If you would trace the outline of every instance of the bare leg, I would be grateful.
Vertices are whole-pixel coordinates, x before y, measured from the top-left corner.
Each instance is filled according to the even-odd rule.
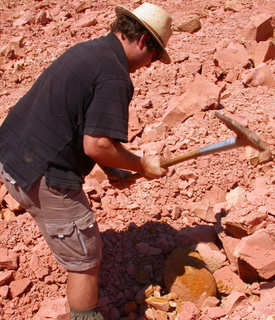
[[[77,272],[73,272],[69,271],[68,275],[67,294],[68,301],[70,308],[78,310],[83,310],[87,309],[92,308],[97,305],[98,297],[98,280],[99,264],[91,269],[85,271]]]

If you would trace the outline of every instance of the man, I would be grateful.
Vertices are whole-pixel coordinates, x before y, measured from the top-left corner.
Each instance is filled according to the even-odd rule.
[[[31,88],[15,105],[4,121],[0,129],[0,176],[10,193],[34,218],[42,234],[58,262],[68,270],[67,296],[71,311],[71,319],[104,319],[96,307],[98,296],[98,274],[101,257],[101,242],[98,227],[93,213],[82,189],[84,178],[92,169],[96,162],[105,171],[111,183],[120,188],[128,184],[124,180],[129,171],[133,171],[148,179],[154,179],[165,175],[167,170],[161,167],[159,157],[140,157],[125,149],[122,143],[127,141],[128,117],[128,109],[133,93],[133,87],[129,74],[145,66],[149,67],[153,62],[159,60],[165,63],[171,63],[165,48],[171,35],[171,18],[163,9],[148,3],[144,3],[132,12],[121,6],[116,7],[116,19],[111,25],[111,32],[103,37],[75,45],[63,54],[44,71]]]

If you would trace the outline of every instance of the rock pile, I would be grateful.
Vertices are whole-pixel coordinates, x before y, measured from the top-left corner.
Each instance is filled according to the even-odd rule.
[[[174,18],[174,31],[169,49],[173,62],[170,66],[156,64],[133,75],[135,94],[130,108],[129,141],[128,148],[140,155],[162,154],[167,159],[234,136],[211,112],[217,109],[257,132],[270,148],[267,152],[259,152],[247,147],[194,159],[171,168],[167,176],[155,181],[138,180],[136,184],[122,191],[111,188],[102,172],[96,167],[86,180],[84,187],[98,220],[104,246],[100,280],[99,307],[106,319],[195,320],[260,320],[275,319],[275,256],[274,252],[275,232],[275,169],[273,156],[275,145],[275,77],[274,20],[275,4],[270,0],[241,1],[205,1],[202,8],[200,1],[170,0],[166,2],[152,1],[167,9]],[[27,3],[2,0],[0,8],[1,19],[0,74],[1,121],[21,95],[26,92],[35,79],[59,54],[75,43],[105,34],[114,15],[115,1],[32,1]],[[1,217],[0,224],[0,318],[22,320],[68,319],[69,310],[66,300],[66,272],[56,263],[29,214],[23,211],[0,184]],[[129,3],[123,0],[119,3],[129,8]],[[131,8],[138,5],[140,1],[134,1]]]

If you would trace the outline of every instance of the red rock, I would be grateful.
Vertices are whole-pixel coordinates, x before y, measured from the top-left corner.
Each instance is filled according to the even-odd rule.
[[[216,239],[217,239],[217,235],[212,227],[208,226],[198,225],[197,226],[183,229],[176,233],[175,240],[177,247],[182,247],[184,248],[193,246],[198,244],[199,243],[207,243],[211,244],[215,243]]]
[[[167,317],[169,313],[168,313],[165,311],[160,310],[156,309],[155,311],[154,309],[154,315],[155,319],[162,320],[167,320]]]
[[[166,127],[164,123],[158,123],[158,124],[150,126],[145,126],[140,140],[140,144],[149,143],[151,143],[161,139],[164,139],[166,136]]]
[[[189,320],[198,319],[199,314],[200,314],[199,310],[194,303],[190,302],[183,302],[185,303],[181,304],[178,311],[177,320]]]
[[[111,319],[115,320],[119,320],[121,316],[120,311],[116,308],[111,308],[108,312],[108,318]]]
[[[265,204],[265,202],[266,198],[270,196],[273,192],[271,188],[267,187],[261,187],[263,188],[259,188],[255,189],[249,193],[247,194],[247,198],[250,203],[255,204],[260,206]]]
[[[246,49],[242,44],[231,42],[228,46],[227,48],[217,51],[214,57],[215,62],[216,62],[221,69],[226,73],[230,70],[240,70],[245,67],[248,63],[249,62],[249,58],[248,53]]]
[[[243,7],[242,3],[239,3],[234,1],[230,1],[225,3],[224,11],[229,11],[238,12],[242,10],[243,8]]]
[[[10,252],[6,249],[0,248],[0,270],[3,269],[16,270],[18,267],[18,255],[12,251]]]
[[[235,250],[240,241],[240,239],[235,238],[227,234],[222,228],[220,230],[217,225],[216,227],[215,225],[215,231],[216,229],[219,238],[222,243],[223,248],[227,257],[229,261],[233,266],[237,267],[238,264],[237,259],[234,255]]]
[[[264,41],[268,40],[271,37],[273,37],[274,28],[272,24],[272,18],[270,14],[264,14],[264,13],[253,17],[252,18],[250,22],[242,32],[241,37],[247,40],[256,40],[257,42]]]
[[[10,283],[13,279],[13,271],[6,271],[4,272],[0,272],[0,286],[2,286]]]
[[[162,250],[159,248],[153,247],[149,247],[149,249],[146,254],[146,255],[151,256],[153,256],[158,255],[162,253]]]
[[[201,62],[197,60],[193,61],[191,60],[187,60],[189,61],[185,62],[182,68],[182,72],[186,75],[191,75],[195,76],[198,72],[199,74],[202,67],[202,63]]]
[[[274,216],[275,216],[275,201],[274,197],[270,197],[266,199],[265,207],[268,213]]]
[[[174,220],[176,220],[180,218],[181,216],[181,211],[182,211],[180,206],[176,205],[174,206],[173,206],[171,214],[171,218]]]
[[[39,310],[32,319],[33,320],[45,320],[43,319],[56,320],[60,319],[69,320],[70,318],[70,309],[66,298],[62,298],[54,300],[47,298],[42,302]]]
[[[227,313],[223,308],[219,307],[211,307],[213,308],[209,308],[207,311],[208,316],[212,319],[219,319],[227,315]]]
[[[271,88],[275,88],[275,79],[271,70],[267,64],[265,63],[261,63],[255,68],[247,71],[243,73],[242,78],[242,80],[245,85],[253,87],[264,86]]]
[[[238,291],[244,293],[249,293],[248,286],[247,284],[242,281],[236,273],[232,271],[232,270],[229,266],[225,266],[216,271],[212,274],[215,278],[217,286],[218,291],[222,294],[227,294],[227,295],[234,291]]]
[[[231,314],[238,305],[245,299],[246,299],[246,295],[243,293],[237,291],[233,291],[230,295],[225,298],[222,302],[222,306],[226,312],[226,313]]]
[[[29,266],[31,270],[35,272],[36,271],[39,269],[39,261],[40,261],[39,257],[37,253],[33,253],[30,259]]]
[[[164,253],[164,254],[169,252],[170,251],[169,244],[166,238],[161,238],[161,239],[157,241],[157,242],[153,245],[157,248],[161,249],[161,252]]]
[[[137,244],[136,244],[135,248],[136,246],[136,248],[140,255],[141,254],[147,254],[148,250],[149,252],[150,247],[148,243],[141,242]]]
[[[201,29],[201,25],[200,21],[199,16],[195,15],[190,15],[192,16],[189,16],[181,18],[181,22],[175,23],[175,29],[182,32],[194,33],[200,30]]]
[[[78,2],[75,6],[75,11],[78,13],[84,12],[88,9],[90,9],[93,5],[92,6],[92,1],[90,0],[86,0]]]
[[[5,201],[8,208],[13,212],[19,211],[23,209],[22,208],[18,202],[8,193],[4,198],[4,202]]]
[[[229,206],[235,206],[245,201],[246,201],[246,192],[244,188],[240,187],[236,187],[236,188],[232,190],[226,194],[226,200]]]
[[[105,306],[109,304],[110,302],[109,298],[105,297],[100,297],[98,300],[98,307],[100,308]]]
[[[21,48],[23,45],[23,43],[25,38],[21,36],[16,36],[18,37],[14,37],[10,40],[10,44],[13,46],[16,46]]]
[[[257,279],[258,276],[264,279],[269,279],[275,275],[275,229],[274,225],[270,225],[265,229],[261,229],[257,231],[253,234],[249,236],[242,238],[235,250],[234,256],[239,259],[239,270],[241,278],[245,281],[248,280],[250,282]],[[242,262],[246,263],[243,266]]]
[[[47,22],[47,14],[45,10],[42,10],[42,11],[38,13],[35,20],[36,24],[43,25],[45,25]]]
[[[32,281],[28,278],[23,278],[25,279],[16,280],[11,282],[9,286],[12,299],[13,298],[14,298],[21,295],[32,283]]]
[[[166,299],[162,297],[150,297],[146,299],[145,298],[145,302],[150,306],[156,309],[168,312],[170,309],[169,301]]]
[[[152,128],[145,127],[145,128],[140,141],[141,144],[146,143],[151,143],[157,140],[158,133],[156,129]]]
[[[98,22],[97,20],[92,13],[88,13],[83,16],[77,21],[74,23],[73,27],[76,28],[81,28],[94,26],[98,24]]]
[[[145,312],[145,319],[151,320],[155,320],[154,312],[153,309],[146,309]]]
[[[226,191],[223,190],[223,189],[216,185],[214,185],[211,189],[206,191],[205,194],[205,198],[209,200],[209,203],[211,207],[213,207],[218,203],[225,202],[226,200]]]
[[[28,11],[24,13],[21,16],[13,22],[13,26],[16,27],[23,26],[27,24],[34,24],[35,22],[35,18],[32,12]]]
[[[195,246],[194,247],[195,250],[199,252],[200,255],[205,263],[207,267],[212,273],[222,267],[226,260],[226,256],[220,250],[211,248],[207,243],[200,243]]]
[[[0,286],[0,297],[5,298],[3,299],[7,299],[7,298],[9,294],[9,286],[7,285],[2,285],[4,286]]]
[[[171,100],[167,110],[162,118],[162,122],[166,124],[167,126],[172,127],[184,122],[188,118],[197,112],[217,108],[220,100],[220,93],[221,89],[217,86],[210,82],[203,76],[196,74],[194,81],[190,84],[186,92],[181,96],[175,98]]]
[[[193,205],[192,206],[191,210],[190,210],[194,215],[207,222],[213,222],[213,223],[217,222],[214,211],[213,212],[213,207],[210,206],[210,201],[206,198],[201,201]]]
[[[0,198],[1,204],[4,198],[8,192],[4,184],[3,183],[0,189]]]
[[[261,41],[258,43],[254,41],[249,42],[245,45],[250,56],[253,62],[255,67],[262,63],[267,61],[271,59],[274,60],[275,58],[275,47],[274,43],[270,40],[266,40],[268,41]]]
[[[50,273],[49,272],[48,268],[44,267],[43,268],[39,268],[35,273],[36,277],[41,280],[46,276]]]
[[[257,165],[266,163],[272,160],[273,158],[273,156],[268,147],[267,150],[261,152],[249,146],[248,145],[245,149],[245,155],[247,159],[253,166],[257,166]]]
[[[133,141],[134,138],[142,131],[142,127],[141,125],[138,117],[136,108],[133,107],[129,109],[129,114],[128,131],[128,137],[129,141]]]
[[[273,280],[273,282],[263,283],[260,286],[260,299],[255,305],[255,311],[258,315],[260,318],[262,314],[270,315],[274,315],[275,313],[275,306],[274,302],[275,290],[275,284]],[[271,317],[270,320],[274,320]]]
[[[208,310],[208,308],[212,308],[215,307],[220,304],[220,300],[216,297],[210,296],[205,299],[200,307],[203,310]]]
[[[222,218],[222,224],[225,228],[231,234],[235,237],[239,239],[250,234],[251,234],[265,225],[265,221],[268,216],[266,211],[262,212],[259,210],[255,211],[254,207],[245,206],[247,207],[234,210],[230,211],[226,216],[227,217]]]
[[[155,207],[152,207],[148,213],[148,216],[152,218],[159,219],[160,219],[162,211],[161,208],[157,207],[153,206]]]

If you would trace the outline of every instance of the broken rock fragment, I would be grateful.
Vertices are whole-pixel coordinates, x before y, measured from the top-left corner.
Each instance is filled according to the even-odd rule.
[[[179,31],[191,33],[191,34],[196,32],[200,30],[201,29],[201,25],[199,17],[196,15],[190,15],[192,16],[185,17],[183,21],[177,24],[176,24],[175,28]]]
[[[248,53],[246,49],[242,44],[231,42],[228,46],[227,48],[217,51],[214,57],[214,59],[217,64],[223,71],[227,73],[230,70],[235,70],[239,69],[239,70],[247,65],[249,61],[249,58]]]
[[[239,261],[239,270],[240,276],[244,281],[251,282],[258,280],[258,278],[267,279],[272,278],[275,274],[275,229],[274,225],[270,225],[265,229],[261,229],[257,231],[253,234],[249,236],[242,238],[238,244],[235,249],[234,255]]]
[[[17,280],[11,282],[9,286],[10,288],[11,297],[13,298],[21,295],[31,284],[32,283],[30,279],[29,278],[26,278]]]
[[[264,41],[268,40],[271,36],[273,38],[274,28],[272,24],[272,16],[269,15],[271,14],[259,14],[261,15],[254,16],[250,22],[247,26],[243,31],[241,37],[247,40],[256,40],[257,42]]]
[[[221,88],[220,88],[206,79],[205,77],[197,73],[193,82],[189,84],[187,91],[182,95],[171,100],[162,120],[163,123],[170,127],[174,127],[179,124],[184,122],[187,119],[196,113],[202,111],[213,109],[217,109],[220,101]]]
[[[241,76],[244,85],[251,87],[265,86],[269,88],[274,88],[275,86],[275,79],[272,72],[270,68],[267,64],[263,62],[263,63],[259,64],[256,68],[245,71]]]

